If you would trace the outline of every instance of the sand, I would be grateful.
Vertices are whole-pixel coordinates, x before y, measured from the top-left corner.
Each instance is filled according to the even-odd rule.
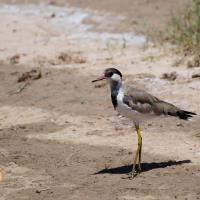
[[[0,185],[0,200],[43,199],[47,200],[82,199],[86,200],[103,199],[133,200],[138,199],[200,199],[200,139],[200,127],[198,114],[192,121],[187,122],[173,118],[159,118],[151,120],[142,125],[143,139],[142,173],[132,180],[127,179],[137,145],[137,137],[130,121],[117,115],[113,108],[110,100],[109,87],[104,83],[92,84],[91,81],[102,73],[106,67],[117,66],[124,75],[124,81],[137,87],[143,89],[184,109],[200,113],[199,98],[200,83],[198,78],[192,78],[192,74],[199,71],[199,68],[187,68],[183,58],[173,52],[170,46],[157,47],[153,44],[147,42],[145,36],[136,34],[120,26],[124,20],[128,19],[124,7],[119,15],[120,2],[116,1],[116,6],[111,6],[112,1],[104,1],[94,4],[89,1],[69,1],[68,3],[52,5],[39,4],[29,5],[18,2],[13,5],[0,5],[1,28],[0,37],[0,146],[0,168],[3,175]],[[26,81],[18,82],[23,73],[29,72],[34,68],[41,69],[42,76],[37,79],[28,76]],[[170,73],[175,70],[179,76],[173,81],[160,78],[163,73]],[[138,7],[138,13],[145,6],[142,0]],[[149,2],[149,12],[156,6]],[[175,5],[170,1],[165,1],[165,5]],[[128,11],[128,0],[124,3]],[[172,9],[179,10],[178,2],[176,7]],[[169,14],[167,6],[165,12]]]

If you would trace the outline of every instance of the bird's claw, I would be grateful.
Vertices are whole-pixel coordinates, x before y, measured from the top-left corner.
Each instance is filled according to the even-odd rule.
[[[140,165],[138,165],[137,170],[139,174],[142,170]]]
[[[128,175],[130,176],[127,178],[131,179],[135,178],[141,171],[141,167],[139,166],[138,165],[136,169],[134,166],[132,170]]]
[[[141,171],[135,170],[134,170],[129,173],[129,177],[127,178],[131,179],[135,178],[140,172]]]

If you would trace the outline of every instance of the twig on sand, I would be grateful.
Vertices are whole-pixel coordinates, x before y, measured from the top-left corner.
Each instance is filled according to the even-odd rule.
[[[29,85],[30,85],[30,82],[25,82],[22,86],[18,87],[19,88],[15,91],[10,93],[11,95],[20,93],[21,92]]]
[[[11,95],[15,94],[19,94],[21,92],[29,85],[30,85],[31,81],[39,79],[42,77],[41,69],[39,68],[35,68],[37,69],[31,69],[33,70],[24,73],[19,77],[17,81],[18,83],[21,82],[26,82],[23,85],[19,86],[17,90],[13,92],[10,92]]]
[[[36,80],[41,78],[42,76],[41,69],[39,68],[35,68],[37,69],[31,69],[33,70],[24,73],[19,77],[17,82],[24,82],[28,80]]]
[[[48,189],[50,188],[45,188],[43,189],[37,189],[35,192],[39,194],[40,193],[44,191],[50,190]]]

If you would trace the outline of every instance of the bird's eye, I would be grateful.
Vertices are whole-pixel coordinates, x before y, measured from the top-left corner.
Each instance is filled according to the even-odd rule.
[[[113,74],[113,72],[109,72],[108,75],[110,78]]]

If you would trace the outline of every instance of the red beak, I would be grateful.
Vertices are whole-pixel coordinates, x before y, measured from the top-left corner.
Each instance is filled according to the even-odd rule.
[[[95,82],[100,81],[105,79],[107,78],[103,75],[101,76],[91,82]]]

